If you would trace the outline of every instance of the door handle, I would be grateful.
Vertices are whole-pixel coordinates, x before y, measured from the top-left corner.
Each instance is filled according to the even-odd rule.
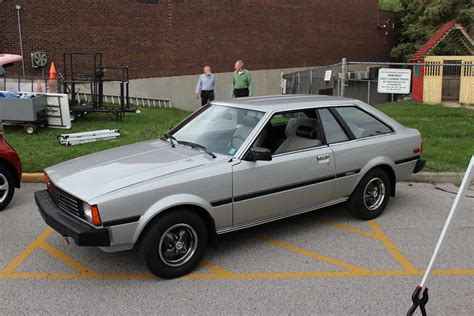
[[[330,158],[329,154],[325,154],[323,155],[319,155],[317,156],[317,160],[320,161],[328,160]]]

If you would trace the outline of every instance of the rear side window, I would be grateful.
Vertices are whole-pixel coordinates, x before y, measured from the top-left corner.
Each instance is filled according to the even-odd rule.
[[[333,116],[328,109],[320,109],[319,112],[320,117],[326,138],[328,144],[340,142],[348,140],[347,136],[339,124]]]
[[[339,107],[335,109],[345,122],[356,138],[361,138],[379,135],[393,132],[389,127],[374,117],[367,113],[356,107]]]

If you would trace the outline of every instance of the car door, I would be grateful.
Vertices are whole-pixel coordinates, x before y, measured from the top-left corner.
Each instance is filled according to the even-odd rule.
[[[397,146],[394,142],[389,139],[388,135],[392,134],[393,130],[383,122],[355,105],[318,109],[327,142],[334,153],[336,166],[336,185],[334,191],[333,198],[347,197],[352,193],[360,177],[360,171],[369,161],[375,157],[383,156],[391,146]]]
[[[322,204],[328,201],[331,197],[335,182],[335,169],[334,156],[332,151],[325,143],[315,147],[300,149],[273,155],[271,161],[258,161],[238,160],[233,166],[233,193],[234,205],[233,220],[234,226],[243,226],[262,221],[266,221],[305,211],[318,204]]]

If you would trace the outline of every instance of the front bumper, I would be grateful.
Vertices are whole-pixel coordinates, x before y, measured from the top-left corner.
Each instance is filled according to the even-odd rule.
[[[110,246],[110,235],[108,230],[104,228],[94,228],[87,224],[75,218],[71,215],[65,213],[56,206],[52,200],[47,190],[43,190],[35,192],[35,201],[41,215],[47,224],[63,236],[71,237],[78,246]]]
[[[426,160],[418,159],[416,162],[416,163],[413,173],[417,173],[423,169],[426,163]]]

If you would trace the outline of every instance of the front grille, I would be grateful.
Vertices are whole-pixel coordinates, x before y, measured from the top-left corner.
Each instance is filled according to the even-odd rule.
[[[64,211],[70,213],[74,215],[82,218],[84,216],[83,211],[83,202],[77,198],[62,190],[58,188],[51,183],[50,186],[49,192],[53,200],[58,207],[59,208]]]

